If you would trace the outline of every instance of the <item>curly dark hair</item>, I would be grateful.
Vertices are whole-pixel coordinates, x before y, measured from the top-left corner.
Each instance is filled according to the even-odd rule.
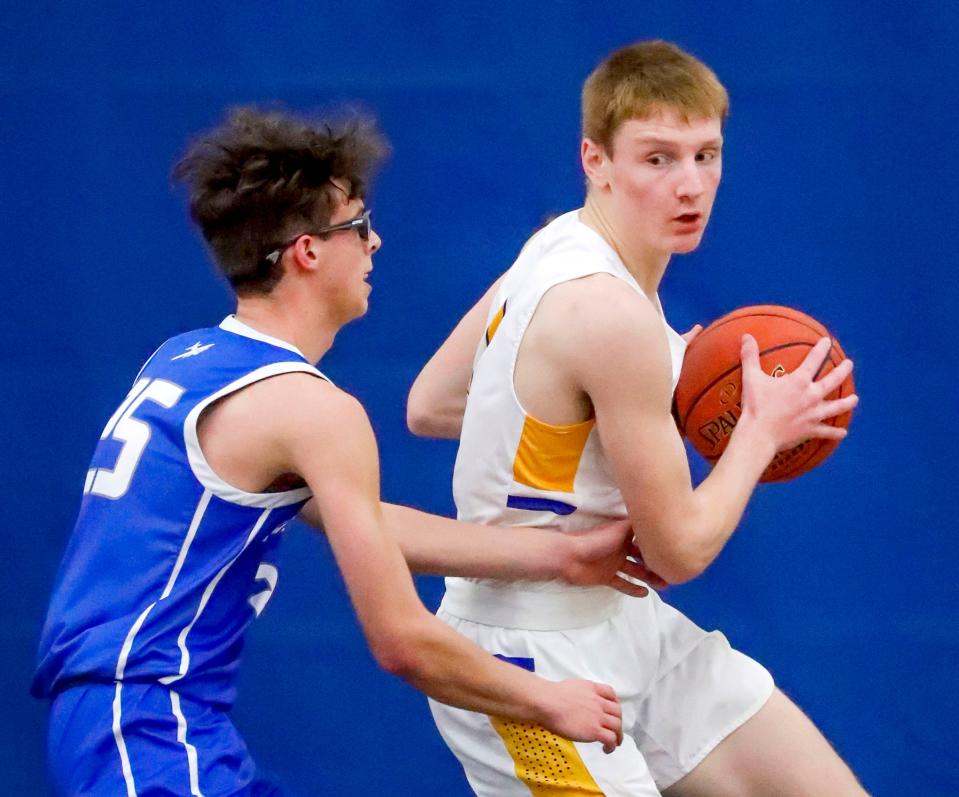
[[[268,294],[283,276],[282,262],[273,263],[265,257],[275,247],[303,230],[328,225],[336,206],[342,202],[343,193],[330,182],[335,179],[348,185],[350,199],[363,197],[373,171],[388,153],[388,145],[372,119],[354,112],[338,120],[313,120],[277,110],[262,110],[250,105],[232,109],[222,125],[199,136],[190,143],[185,154],[173,168],[173,179],[188,185],[191,218],[197,223],[218,265],[238,294]]]

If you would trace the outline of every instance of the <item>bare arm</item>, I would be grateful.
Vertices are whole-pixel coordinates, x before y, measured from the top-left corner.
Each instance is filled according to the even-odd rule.
[[[407,407],[407,423],[410,431],[419,436],[452,439],[459,439],[475,352],[484,332],[491,302],[502,280],[501,276],[460,321],[446,340],[423,368],[410,389]]]
[[[614,521],[592,529],[566,533],[527,527],[501,527],[464,523],[399,505],[382,503],[384,522],[398,544],[411,571],[423,574],[536,581],[557,580],[580,586],[606,585],[633,597],[644,597],[649,593],[646,588],[623,578],[621,573],[656,587],[664,587],[664,583],[637,561],[639,553],[632,542],[632,532],[628,521]],[[322,520],[313,500],[301,512],[301,519],[318,528],[322,528]]]
[[[308,483],[364,633],[378,662],[436,699],[473,710],[543,725],[568,738],[601,741],[610,751],[620,740],[620,709],[610,687],[577,680],[552,683],[491,657],[427,612],[419,600],[399,547],[388,531],[379,500],[378,456],[375,441],[364,411],[354,399],[320,380],[302,375],[284,375],[257,385],[259,417],[271,418],[270,438],[264,441],[263,457],[271,458],[279,472],[299,472]]]
[[[742,415],[726,451],[708,477],[695,490],[692,485],[685,450],[670,414],[671,376],[669,353],[661,322],[652,305],[615,278],[600,274],[553,290],[540,306],[541,319],[556,325],[557,361],[568,363],[574,381],[590,396],[596,416],[598,432],[625,500],[645,563],[668,582],[682,582],[697,576],[716,557],[734,531],[763,470],[778,450],[809,437],[839,437],[845,432],[822,423],[824,419],[851,409],[856,397],[828,403],[824,398],[852,369],[848,360],[817,382],[813,378],[829,346],[822,343],[813,349],[802,368],[778,380],[761,373],[754,340],[744,342],[744,391]],[[561,334],[563,329],[575,329],[575,336]]]
[[[404,507],[394,507],[387,513],[390,527],[400,544],[408,564],[415,572],[498,578],[506,580],[561,580],[578,585],[604,584],[633,597],[644,597],[648,591],[617,575],[622,573],[658,588],[667,586],[662,579],[638,561],[640,554],[633,544],[621,549],[613,548],[615,533],[608,527],[562,535],[530,529],[522,531],[472,525],[467,535],[463,528],[447,530],[435,522],[425,523],[410,515],[401,523],[402,512],[416,512]],[[415,435],[440,438],[459,439],[476,348],[484,332],[492,301],[503,279],[501,275],[459,322],[451,334],[420,372],[410,390],[407,407],[407,425]],[[309,506],[304,514],[310,523]]]

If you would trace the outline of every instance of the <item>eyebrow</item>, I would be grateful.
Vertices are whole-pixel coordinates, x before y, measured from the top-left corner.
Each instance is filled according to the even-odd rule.
[[[652,136],[639,135],[633,140],[637,143],[645,144],[662,147],[668,147],[683,146],[682,142],[678,142],[659,138]],[[716,137],[700,144],[698,148],[720,147],[723,143],[723,137]]]

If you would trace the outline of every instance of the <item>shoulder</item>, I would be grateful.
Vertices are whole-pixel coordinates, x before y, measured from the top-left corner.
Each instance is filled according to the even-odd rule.
[[[295,419],[309,418],[316,422],[350,418],[358,414],[366,415],[362,406],[356,398],[317,374],[308,372],[287,372],[256,382],[249,390],[250,400],[260,409],[282,412],[284,417]]]
[[[625,281],[611,274],[599,272],[566,281],[552,287],[544,296],[541,302],[542,310],[579,337],[586,336],[591,340],[600,341],[609,335],[662,333],[662,322],[650,301]]]
[[[375,437],[367,414],[361,403],[352,395],[324,380],[306,373],[290,373],[264,380],[252,387],[244,413],[248,421],[247,428],[256,427],[257,433],[253,436],[277,453],[278,458],[292,471],[300,474],[316,489],[315,478],[329,478],[339,468],[345,475],[355,467],[371,467],[378,455]]]
[[[547,332],[554,359],[564,364],[585,389],[612,378],[621,384],[633,382],[647,386],[668,384],[671,377],[671,362],[665,328],[661,318],[649,300],[624,281],[610,274],[598,273],[557,285],[544,296],[541,331]]]
[[[282,373],[256,381],[218,403],[215,412],[228,416],[236,427],[257,431],[257,437],[277,439],[296,437],[311,438],[318,434],[327,437],[339,431],[355,429],[368,424],[366,413],[356,398],[314,373],[297,371]]]

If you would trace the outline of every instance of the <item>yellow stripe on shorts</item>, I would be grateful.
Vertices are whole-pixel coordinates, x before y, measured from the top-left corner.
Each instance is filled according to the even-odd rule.
[[[594,418],[575,424],[559,426],[551,425],[527,415],[525,419],[513,466],[513,477],[516,482],[538,489],[553,491],[573,492],[574,481],[587,440],[595,422]]]
[[[504,742],[514,764],[517,777],[528,786],[534,797],[583,797],[587,795],[596,795],[600,797],[604,794],[591,776],[572,741],[553,734],[539,726],[490,717],[491,723]]]

